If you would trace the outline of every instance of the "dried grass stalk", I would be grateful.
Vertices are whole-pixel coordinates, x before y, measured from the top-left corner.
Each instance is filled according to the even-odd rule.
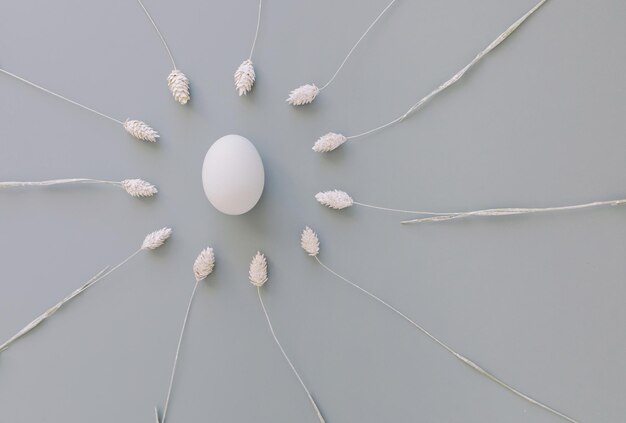
[[[0,188],[9,188],[35,186],[48,186],[68,184],[102,184],[115,185],[121,187],[129,194],[134,197],[147,197],[155,195],[158,191],[155,186],[141,179],[132,179],[124,180],[120,182],[114,181],[101,180],[81,178],[74,178],[70,179],[60,179],[41,181],[14,181],[0,182]]]
[[[302,247],[308,254],[313,256],[320,265],[329,272],[341,280],[395,313],[456,358],[471,368],[514,394],[531,403],[571,423],[578,423],[577,421],[566,415],[530,397],[509,385],[471,360],[452,349],[449,345],[437,338],[424,328],[384,300],[357,284],[340,275],[322,262],[317,254],[314,255],[310,254],[309,249],[304,247],[306,243],[302,242]],[[306,237],[310,237],[312,231],[307,225],[302,234],[302,239]],[[317,241],[317,235],[315,237]]]

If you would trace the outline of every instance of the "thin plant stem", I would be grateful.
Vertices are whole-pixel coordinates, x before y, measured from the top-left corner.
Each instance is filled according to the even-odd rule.
[[[81,287],[71,293],[58,303],[46,311],[26,326],[15,335],[0,346],[0,352],[5,350],[14,342],[32,330],[59,310],[62,306],[98,282],[102,280],[129,261],[142,250],[140,248],[120,263],[112,268],[107,267],[97,274]]]
[[[115,122],[122,125],[124,124],[124,122],[105,114],[70,99],[47,89],[23,78],[14,74],[3,69],[0,69],[0,73],[1,72],[34,87],[63,100],[99,115]]]
[[[262,309],[266,318],[270,331],[282,354],[301,385],[307,396],[320,422],[321,423],[326,423],[320,411],[309,390],[305,384],[284,350],[281,344],[276,335],[268,313],[265,306],[261,293],[260,287],[257,287],[258,295]]]
[[[527,214],[561,211],[567,211],[604,206],[616,206],[626,204],[626,199],[619,200],[601,201],[577,205],[543,208],[504,208],[488,209],[468,212],[442,213],[438,214],[433,217],[420,218],[402,221],[403,224],[411,223],[438,222],[475,216],[503,216]],[[417,214],[428,214],[426,213],[418,212]]]
[[[372,293],[337,273],[326,265],[316,256],[314,257],[321,266],[335,276],[386,307],[397,314],[451,354],[465,364],[484,376],[518,396],[535,405],[560,417],[571,423],[579,423],[576,420],[530,397],[509,385],[464,356],[454,350],[448,345],[433,335],[406,315],[388,303]]]
[[[119,182],[115,181],[99,180],[95,179],[79,178],[74,178],[70,179],[60,179],[41,181],[12,181],[0,182],[0,188],[13,188],[17,187],[38,186],[48,186],[66,184],[107,184],[119,186],[121,187],[123,185]]]
[[[422,211],[415,211],[399,209],[383,207],[373,205],[359,202],[353,200],[353,204],[358,205],[365,207],[379,210],[396,212],[401,213],[413,214],[430,215],[434,216],[443,215],[447,215],[451,213],[424,212]]]
[[[392,0],[382,11],[370,25],[367,29],[353,46],[348,53],[337,70],[327,83],[323,85],[320,89],[320,91],[323,90],[331,84],[339,73],[350,57],[351,55],[360,43],[365,37],[373,27],[393,4],[394,4],[396,0]]]
[[[147,9],[144,5],[141,0],[137,0],[139,4],[143,10],[156,31],[163,44],[172,63],[174,70],[178,69],[177,68],[177,67],[172,54],[164,37],[157,26]]]
[[[530,10],[515,22],[501,34],[483,50],[469,63],[448,80],[442,84],[426,96],[421,99],[407,110],[404,114],[389,122],[370,130],[354,135],[345,137],[348,139],[353,139],[368,135],[390,126],[403,120],[430,100],[460,80],[465,74],[469,70],[507,38],[530,16],[548,0],[541,0]]]
[[[176,371],[181,346],[192,304],[194,298],[200,281],[196,281],[194,288],[190,297],[186,312],[179,337],[170,379],[169,384],[165,405],[163,411],[162,417],[159,421],[158,415],[158,411],[155,406],[156,419],[157,423],[165,423],[167,413],[171,394]]]
[[[257,18],[257,22],[255,34],[248,60],[251,60],[254,51],[258,36],[259,32],[260,25],[261,19],[262,4],[262,0],[259,0],[258,14]]]

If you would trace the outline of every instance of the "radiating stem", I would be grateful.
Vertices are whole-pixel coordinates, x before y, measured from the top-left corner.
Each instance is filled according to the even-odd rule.
[[[262,0],[259,0],[258,11],[256,29],[255,34],[252,45],[248,60],[252,60],[252,56],[254,51],[258,36],[259,32],[260,25],[261,19],[262,4]]]
[[[152,17],[145,6],[144,5],[141,0],[137,0],[139,4],[143,10],[156,31],[165,48],[168,55],[172,63],[174,69],[177,69],[173,56],[165,39]]]
[[[454,350],[448,345],[433,335],[417,323],[400,311],[382,299],[355,283],[340,275],[327,266],[316,256],[314,257],[320,265],[332,274],[389,309],[401,317],[462,362],[481,374],[518,396],[535,405],[560,417],[572,423],[578,423],[577,421],[558,411],[532,398],[521,392],[504,382],[469,359]]]
[[[268,324],[271,333],[282,354],[300,383],[306,394],[320,422],[321,423],[326,423],[320,411],[309,390],[305,384],[284,350],[281,344],[276,335],[268,313],[265,306],[261,293],[260,287],[257,287],[258,295],[260,302],[262,308]]]
[[[17,79],[23,82],[47,93],[50,94],[77,106],[113,121],[124,126],[124,122],[86,106],[54,92],[47,89],[23,78],[14,74],[3,69],[0,69],[0,72]]]
[[[626,199],[619,200],[601,201],[577,205],[543,208],[503,208],[489,209],[466,212],[442,213],[435,216],[402,221],[401,223],[411,223],[438,222],[475,216],[502,216],[528,214],[550,212],[575,210],[603,206],[616,206],[626,204]],[[416,214],[428,214],[426,213],[416,212]]]
[[[468,64],[449,79],[426,96],[421,99],[407,110],[404,114],[389,122],[367,131],[354,135],[345,137],[348,139],[352,139],[364,136],[378,131],[403,120],[427,102],[460,80],[464,76],[467,71],[475,65],[507,38],[531,15],[544,4],[548,0],[541,0],[529,11],[510,26],[506,31],[501,34],[483,50]]]
[[[108,184],[120,186],[123,185],[119,182],[115,181],[100,180],[83,178],[74,178],[70,179],[60,179],[41,181],[12,181],[0,182],[0,188],[13,188],[17,187],[38,186],[48,186],[66,184]]]
[[[195,296],[199,283],[197,280],[196,282],[189,300],[186,312],[179,337],[170,379],[167,395],[162,417],[160,421],[159,421],[157,408],[155,408],[155,411],[157,423],[165,423],[167,413],[176,370],[182,341],[187,323],[193,300]]]

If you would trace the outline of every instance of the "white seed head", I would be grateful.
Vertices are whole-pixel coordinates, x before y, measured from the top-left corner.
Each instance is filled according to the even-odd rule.
[[[245,95],[250,92],[254,84],[256,76],[252,61],[248,59],[243,62],[238,68],[235,73],[234,76],[235,87],[238,92],[239,96]]]
[[[332,190],[330,191],[320,192],[315,195],[316,200],[321,204],[333,209],[340,210],[352,206],[354,203],[353,199],[349,196],[346,192],[338,190]]]
[[[257,287],[263,286],[268,280],[267,275],[267,261],[265,256],[261,253],[257,252],[253,258],[250,264],[249,273],[249,279],[252,284]]]
[[[123,124],[126,131],[136,138],[145,141],[156,142],[156,139],[160,137],[157,131],[153,129],[143,121],[135,120],[126,120]]]
[[[319,240],[317,235],[310,227],[306,226],[301,235],[301,245],[304,250],[311,256],[316,257],[319,253]]]
[[[151,233],[146,236],[141,247],[142,250],[153,250],[163,245],[167,239],[171,236],[172,230],[173,229],[165,227],[161,229]]]
[[[315,143],[312,149],[316,152],[322,153],[329,152],[334,150],[343,144],[348,140],[344,135],[330,132],[320,137]]]
[[[183,105],[187,103],[190,99],[189,80],[184,73],[177,69],[175,69],[168,75],[167,80],[168,86],[172,94],[176,101]]]
[[[146,181],[139,179],[129,179],[121,181],[121,185],[131,196],[136,197],[149,197],[155,195],[158,191],[156,187]]]
[[[210,247],[203,249],[196,259],[193,266],[193,270],[196,281],[200,281],[206,278],[213,271],[215,263],[215,258],[213,249]]]
[[[313,84],[307,84],[299,87],[291,91],[286,101],[290,104],[296,106],[308,104],[312,102],[316,97],[319,93],[319,88]]]

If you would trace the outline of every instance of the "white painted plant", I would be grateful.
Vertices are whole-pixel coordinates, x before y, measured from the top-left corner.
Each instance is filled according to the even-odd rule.
[[[548,0],[541,0],[529,11],[511,25],[506,31],[501,34],[474,58],[470,63],[465,66],[450,78],[409,108],[405,113],[391,121],[369,130],[353,135],[347,136],[337,133],[331,132],[320,137],[313,146],[313,150],[317,152],[323,153],[332,151],[342,145],[347,141],[362,137],[373,133],[400,122],[410,115],[436,96],[457,82],[475,65],[507,38],[530,16]]]
[[[320,411],[309,390],[287,355],[276,334],[271,321],[262,297],[261,288],[268,281],[267,268],[267,262],[266,258],[261,252],[257,252],[250,263],[249,274],[249,280],[253,286],[257,288],[258,297],[264,314],[273,338],[291,369],[295,375],[306,394],[311,404],[320,423],[326,423]]]
[[[474,217],[483,217],[506,216],[552,212],[567,211],[606,206],[617,206],[626,204],[626,199],[599,201],[574,205],[539,208],[495,208],[472,211],[450,212],[415,211],[383,207],[354,201],[350,195],[343,191],[339,190],[332,190],[330,191],[320,192],[315,195],[316,200],[321,204],[333,209],[340,210],[351,206],[356,205],[379,210],[416,215],[422,215],[422,217],[402,221],[403,224],[412,223],[439,222]]]
[[[256,29],[255,34],[250,53],[247,59],[243,61],[234,74],[235,87],[239,96],[245,95],[250,92],[255,82],[256,76],[252,60],[252,58],[257,40],[260,26],[262,5],[262,0],[259,0],[258,9]]]
[[[3,69],[0,69],[0,72],[19,80],[29,85],[68,102],[119,124],[131,135],[138,139],[146,141],[155,142],[159,136],[158,132],[153,129],[143,121],[126,119],[125,121],[120,120],[100,112],[68,98],[54,92]]]
[[[531,403],[543,409],[572,423],[578,423],[577,421],[558,411],[530,397],[503,381],[474,362],[456,351],[445,342],[437,338],[405,314],[394,307],[384,300],[357,284],[340,275],[321,261],[319,257],[319,240],[317,235],[312,229],[306,226],[301,235],[301,246],[307,254],[313,257],[322,267],[333,275],[393,312],[402,318],[453,356],[471,368],[514,394]]]
[[[31,331],[56,312],[68,302],[91,287],[122,266],[140,252],[146,250],[153,250],[161,246],[171,236],[171,229],[164,228],[146,235],[141,247],[117,265],[111,268],[107,266],[79,288],[71,293],[62,300],[47,310],[6,341],[0,347],[0,352],[4,351],[13,343]]]
[[[183,72],[177,68],[176,64],[170,49],[165,39],[154,20],[141,0],[137,0],[149,20],[157,33],[169,57],[173,67],[173,69],[167,78],[167,84],[175,100],[182,105],[186,104],[190,99],[189,80]]]
[[[182,341],[191,308],[199,283],[210,275],[213,271],[215,264],[215,257],[213,249],[210,246],[200,252],[193,265],[193,272],[196,281],[189,300],[179,337],[170,378],[168,390],[162,416],[159,417],[158,409],[155,406],[155,411],[156,423],[165,423],[173,385]]]
[[[298,106],[312,103],[320,92],[328,87],[335,79],[357,47],[373,27],[394,3],[397,0],[392,0],[380,13],[352,47],[349,51],[336,71],[326,84],[325,84],[319,88],[314,84],[305,84],[291,91],[286,101],[293,106]]]
[[[101,180],[81,178],[73,178],[71,179],[60,179],[41,181],[12,181],[0,182],[0,189],[5,188],[11,188],[35,186],[49,186],[71,184],[104,184],[117,186],[124,189],[129,194],[134,197],[150,197],[158,193],[157,187],[141,179],[129,179],[118,182],[116,181]]]

